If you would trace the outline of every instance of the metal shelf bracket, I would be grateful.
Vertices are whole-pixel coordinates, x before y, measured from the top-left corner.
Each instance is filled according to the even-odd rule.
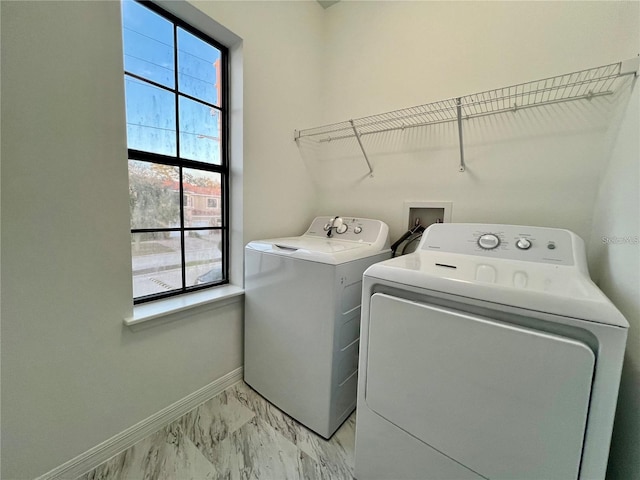
[[[372,167],[362,143],[360,134],[357,129],[355,125],[353,120],[349,120],[349,122],[352,128],[356,138],[364,157],[369,169],[369,176],[373,178],[373,171]]]
[[[456,98],[457,118],[459,137],[460,159],[459,172],[465,172],[464,152],[463,139],[462,116],[462,110],[461,97]]]

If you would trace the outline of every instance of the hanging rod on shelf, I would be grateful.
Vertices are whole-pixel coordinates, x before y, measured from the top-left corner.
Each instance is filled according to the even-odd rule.
[[[295,130],[293,138],[297,141],[304,137],[320,143],[356,137],[372,175],[373,170],[362,142],[362,136],[457,121],[459,133],[460,149],[460,172],[465,170],[462,136],[462,120],[511,111],[516,111],[527,108],[583,99],[589,100],[595,97],[613,94],[617,85],[616,80],[627,75],[637,75],[640,67],[640,57],[615,63],[538,80],[495,89],[473,94],[411,107],[308,129]]]

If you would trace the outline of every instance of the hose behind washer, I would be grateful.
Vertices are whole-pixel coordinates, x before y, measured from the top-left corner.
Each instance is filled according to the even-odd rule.
[[[420,239],[425,229],[421,224],[417,223],[414,227],[403,234],[401,238],[398,240],[390,247],[392,251],[392,257],[398,256],[397,251],[399,247],[402,243],[406,241],[405,245],[403,246],[399,255],[403,255],[407,247],[415,241]]]

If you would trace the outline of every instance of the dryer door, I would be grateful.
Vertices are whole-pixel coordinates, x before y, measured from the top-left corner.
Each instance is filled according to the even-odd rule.
[[[578,477],[595,359],[592,350],[581,342],[453,310],[410,301],[378,293],[371,298],[365,397],[369,408],[411,435],[484,477],[495,479],[569,479]]]

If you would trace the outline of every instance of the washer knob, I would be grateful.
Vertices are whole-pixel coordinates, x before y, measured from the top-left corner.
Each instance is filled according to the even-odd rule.
[[[360,234],[362,231],[362,227],[358,226],[354,227],[354,233],[356,234]]]
[[[343,223],[338,226],[337,225],[336,231],[338,234],[342,234],[346,232],[348,229],[348,228],[347,224]]]
[[[325,230],[323,231],[328,231],[331,227],[331,223],[326,223],[323,228]]]
[[[499,246],[500,240],[498,236],[494,234],[488,233],[489,234],[484,234],[479,237],[477,242],[480,247],[486,250],[490,250],[494,249]]]
[[[531,241],[530,241],[526,238],[519,238],[516,243],[516,247],[521,250],[527,250],[532,246]]]

